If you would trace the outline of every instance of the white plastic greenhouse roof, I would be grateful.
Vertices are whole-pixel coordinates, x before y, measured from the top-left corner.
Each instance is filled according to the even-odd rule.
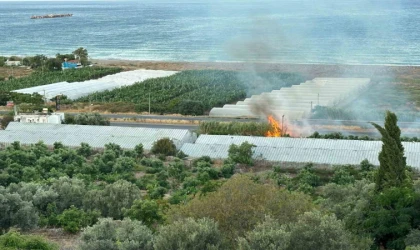
[[[370,82],[370,78],[314,78],[313,80],[307,81],[298,85],[294,85],[290,87],[284,87],[279,90],[274,90],[270,92],[264,92],[259,95],[255,95],[238,102],[234,105],[228,104],[221,108],[218,107],[211,110],[209,115],[216,117],[258,117],[265,114],[252,112],[252,106],[264,106],[266,111],[268,108],[272,114],[280,117],[284,115],[288,120],[294,120],[301,119],[309,114],[312,108],[317,105],[324,106],[331,106],[343,100],[348,100],[354,98],[358,91]]]
[[[357,165],[366,158],[374,165],[379,165],[378,156],[381,149],[382,141],[376,141],[337,140],[323,139],[297,138],[277,138],[234,136],[202,135],[197,139],[195,144],[189,143],[184,144],[181,150],[188,155],[192,157],[210,156],[215,159],[226,159],[228,156],[229,145],[234,144],[238,145],[246,141],[255,145],[253,158],[276,162],[287,162],[306,163],[310,162],[319,164],[342,165],[348,164]],[[420,168],[420,143],[408,142],[403,142],[407,159],[407,164],[413,167]]]
[[[132,149],[141,142],[146,150],[150,150],[154,142],[162,138],[169,138],[173,140],[177,148],[181,148],[184,143],[192,142],[196,139],[195,135],[188,130],[170,129],[138,128],[107,126],[74,125],[54,124],[44,124],[11,122],[5,130],[0,132],[0,143],[9,144],[15,141],[19,141],[23,144],[32,144],[41,141],[48,145],[52,145],[56,142],[60,142],[67,146],[75,147],[79,146],[83,142],[87,143],[93,147],[98,148],[103,148],[106,143],[115,143],[126,149]]]
[[[87,95],[93,93],[107,90],[111,90],[119,87],[126,86],[152,78],[165,77],[177,73],[177,71],[148,70],[147,70],[142,69],[133,71],[121,72],[113,75],[109,75],[98,79],[80,82],[61,82],[28,88],[16,90],[14,92],[31,94],[36,93],[43,95],[47,98],[50,99],[60,94],[66,95],[69,99],[76,99]]]
[[[382,145],[382,141],[343,140],[326,139],[304,138],[289,138],[285,137],[281,138],[277,137],[262,137],[218,135],[200,135],[195,143],[198,144],[225,145],[229,145],[234,144],[239,145],[246,141],[259,147],[286,148],[322,148],[331,149],[368,151],[375,150],[381,150]],[[420,153],[420,143],[410,142],[402,142],[405,152],[416,152]]]

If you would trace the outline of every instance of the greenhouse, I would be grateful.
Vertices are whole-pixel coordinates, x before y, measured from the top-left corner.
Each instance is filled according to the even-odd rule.
[[[215,159],[224,159],[228,158],[228,149],[231,144],[239,145],[246,141],[256,146],[254,149],[254,158],[264,160],[275,162],[312,163],[332,165],[343,165],[347,164],[356,165],[365,159],[375,165],[379,165],[378,156],[382,145],[381,141],[336,140],[324,139],[298,138],[277,138],[259,137],[237,136],[207,135],[202,135],[196,140],[195,144],[189,143],[184,144],[181,150],[188,155],[192,157],[210,156]],[[420,143],[410,142],[403,142],[408,165],[416,168],[420,168]]]
[[[31,94],[38,93],[48,99],[53,98],[58,95],[64,95],[71,99],[76,99],[92,93],[104,91],[131,85],[149,79],[169,76],[178,72],[174,71],[149,70],[136,70],[132,71],[123,72],[112,75],[108,75],[99,79],[91,80],[80,82],[61,82],[49,84],[28,88],[16,90],[14,92]]]
[[[356,97],[359,91],[370,83],[370,79],[366,78],[316,78],[297,85],[288,87],[284,87],[279,90],[274,90],[270,92],[266,92],[259,95],[254,95],[242,101],[237,102],[236,105],[227,104],[220,108],[213,108],[210,112],[210,116],[217,117],[255,117],[266,116],[268,111],[279,117],[284,116],[290,120],[299,120],[309,115],[311,111],[316,105],[325,106],[332,106],[345,101],[349,101]]]
[[[169,138],[173,140],[177,148],[181,148],[184,143],[190,143],[195,141],[196,136],[188,130],[170,129],[139,128],[108,126],[71,125],[59,124],[19,123],[15,122],[11,122],[5,130],[0,132],[0,144],[6,146],[15,141],[19,141],[23,144],[33,144],[42,141],[47,145],[51,146],[56,142],[60,142],[67,146],[74,147],[78,147],[83,142],[88,144],[95,148],[103,148],[106,143],[114,143],[119,145],[125,149],[132,149],[137,145],[141,143],[146,150],[150,150],[154,142],[163,138]]]

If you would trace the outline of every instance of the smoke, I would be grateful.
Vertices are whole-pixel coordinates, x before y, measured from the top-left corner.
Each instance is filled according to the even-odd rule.
[[[343,103],[333,108],[341,110],[352,119],[371,121],[383,120],[383,115],[387,109],[394,111],[404,119],[418,119],[404,117],[410,104],[410,94],[404,91],[401,82],[401,75],[413,73],[406,68],[383,66],[387,64],[406,63],[401,55],[408,52],[396,53],[390,49],[390,44],[394,44],[396,48],[401,48],[400,43],[409,43],[400,31],[401,23],[410,21],[400,14],[406,7],[403,1],[386,0],[382,1],[359,0],[351,1],[336,1],[332,0],[318,1],[289,1],[268,2],[271,11],[250,11],[248,22],[238,27],[238,34],[229,40],[225,46],[226,52],[233,61],[247,62],[245,69],[250,75],[251,81],[242,79],[244,83],[265,90],[269,84],[257,74],[267,69],[267,65],[262,63],[283,63],[283,68],[296,70],[309,78],[320,77],[363,77],[372,79],[371,86],[353,95],[359,97],[350,102]],[[283,100],[280,106],[273,107],[273,101],[265,97],[256,100],[249,105],[252,113],[264,119],[271,113],[278,118],[283,115],[277,111],[292,109],[288,100]],[[299,122],[306,132],[314,130],[309,121],[304,120]],[[303,65],[294,67],[284,66],[289,63],[303,63],[315,65]],[[348,123],[343,122],[336,127],[341,132],[343,127],[349,127]],[[343,117],[324,116],[322,117],[341,121]],[[329,30],[329,27],[337,27],[337,30]],[[367,65],[365,64],[377,64],[378,66]],[[328,46],[318,46],[322,43]]]

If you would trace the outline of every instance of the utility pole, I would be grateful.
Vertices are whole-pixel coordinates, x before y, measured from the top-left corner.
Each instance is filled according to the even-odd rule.
[[[151,112],[151,94],[149,90],[149,116]]]
[[[284,134],[283,129],[284,129],[284,125],[283,127],[284,121],[284,115],[282,115],[282,122],[281,127],[282,125],[281,130],[281,138]]]

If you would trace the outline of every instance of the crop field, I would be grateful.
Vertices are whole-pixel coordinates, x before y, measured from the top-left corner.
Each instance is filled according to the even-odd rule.
[[[264,73],[256,74],[228,71],[204,70],[202,71],[184,71],[168,77],[147,80],[143,82],[110,91],[99,92],[75,100],[81,102],[108,103],[135,103],[135,111],[139,112],[148,111],[150,99],[151,112],[160,113],[174,113],[193,114],[197,115],[202,114],[214,107],[222,106],[228,103],[233,103],[253,94],[302,83],[306,79],[299,74],[289,73]],[[189,110],[190,106],[194,106],[194,110]]]
[[[38,71],[34,72],[28,76],[24,77],[11,79],[6,81],[2,81],[0,85],[0,91],[10,91],[25,88],[54,83],[65,81],[70,82],[82,81],[86,80],[95,79],[108,75],[117,73],[122,70],[119,68],[112,68],[92,67],[79,69],[60,71],[50,71],[46,72]]]

